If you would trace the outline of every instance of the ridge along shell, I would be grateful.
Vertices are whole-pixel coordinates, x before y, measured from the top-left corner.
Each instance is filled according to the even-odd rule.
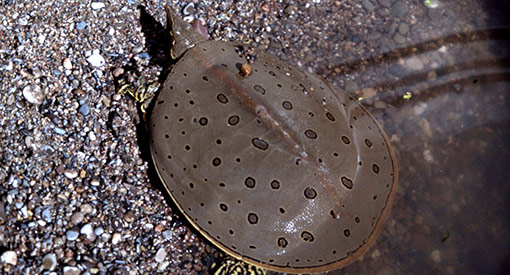
[[[396,162],[388,140],[379,124],[358,102],[334,86],[269,54],[257,53],[257,58],[251,64],[252,74],[245,76],[239,73],[241,66],[248,62],[242,52],[243,45],[217,41],[205,41],[188,50],[172,69],[155,103],[150,124],[152,157],[161,180],[175,203],[192,225],[211,242],[233,257],[270,270],[297,273],[326,271],[344,266],[363,254],[374,241],[390,208],[396,188],[397,176]]]

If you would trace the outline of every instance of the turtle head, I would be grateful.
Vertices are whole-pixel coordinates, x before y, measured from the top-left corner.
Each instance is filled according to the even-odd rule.
[[[177,59],[183,55],[186,50],[193,47],[197,44],[201,42],[206,40],[201,34],[192,28],[192,26],[180,18],[168,4],[165,7],[167,19],[167,30],[170,34],[172,42],[170,52],[172,59]]]

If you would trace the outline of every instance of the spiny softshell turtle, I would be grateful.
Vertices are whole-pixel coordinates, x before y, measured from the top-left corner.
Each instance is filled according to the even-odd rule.
[[[296,273],[327,271],[344,266],[363,254],[374,241],[390,208],[396,187],[397,177],[396,162],[389,142],[381,127],[370,113],[349,95],[314,75],[288,64],[269,54],[252,50],[242,43],[206,41],[167,6],[167,24],[173,38],[171,57],[177,60],[160,90],[153,108],[149,124],[153,162],[163,184],[180,211],[203,236],[219,248],[233,257],[259,267],[277,271]]]

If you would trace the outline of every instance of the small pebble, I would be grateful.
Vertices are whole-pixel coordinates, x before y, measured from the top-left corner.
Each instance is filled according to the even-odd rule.
[[[86,203],[87,204],[82,204],[80,207],[80,211],[85,214],[89,214],[93,211],[93,207],[90,204]]]
[[[117,77],[123,74],[124,73],[124,69],[121,67],[117,67],[119,68],[115,68],[113,72],[114,77]]]
[[[88,105],[86,103],[82,105],[81,105],[78,110],[78,112],[84,116],[86,116],[90,113],[90,109]]]
[[[71,266],[67,266],[63,268],[63,274],[66,275],[80,275],[81,273],[80,269],[76,267]]]
[[[55,133],[61,135],[65,135],[66,133],[67,132],[63,129],[59,127],[54,127],[53,129]]]
[[[164,261],[165,257],[166,259],[167,253],[164,248],[160,248],[157,252],[155,257],[155,261],[160,262]]]
[[[81,30],[85,28],[87,26],[86,22],[82,21],[80,22],[78,22],[75,27],[77,30]]]
[[[135,217],[135,215],[133,211],[127,211],[124,215],[124,217],[125,221],[129,223],[133,221]]]
[[[63,65],[65,69],[70,70],[73,68],[72,63],[70,58],[65,58],[63,61]]]
[[[408,25],[405,23],[401,23],[398,28],[399,33],[403,35],[406,35],[409,30],[409,25]]]
[[[23,87],[23,92],[22,92],[25,99],[29,102],[36,105],[40,105],[41,104],[43,99],[43,95],[41,89],[38,87],[29,85],[24,88]]]
[[[380,257],[381,253],[379,249],[374,249],[371,254],[371,258],[375,259]]]
[[[374,103],[374,107],[378,109],[385,109],[387,106],[388,105],[384,102],[382,101],[378,101]]]
[[[99,54],[99,50],[94,50],[93,54],[87,58],[87,60],[91,66],[96,67],[100,67],[105,65],[106,64],[105,60],[102,55]]]
[[[374,88],[368,87],[370,88],[365,88],[361,89],[361,93],[363,98],[365,99],[369,99],[373,97],[377,94],[376,90]]]
[[[91,142],[92,141],[96,141],[97,138],[96,137],[94,133],[95,132],[90,131],[88,134],[88,136]]]
[[[51,209],[50,208],[46,208],[42,211],[41,216],[41,218],[45,221],[49,223],[52,222],[51,211]]]
[[[81,212],[75,212],[71,217],[71,222],[75,225],[80,224],[84,219],[85,215]]]
[[[96,186],[96,187],[100,185],[100,183],[97,179],[93,179],[93,181],[92,179],[90,183],[92,186]]]
[[[427,78],[429,81],[433,81],[436,80],[437,76],[436,72],[435,71],[431,71],[427,73]]]
[[[435,250],[431,252],[430,257],[435,263],[440,263],[441,261],[441,254],[439,250]]]
[[[423,151],[423,154],[425,161],[429,162],[433,162],[434,159],[429,149],[427,149]]]
[[[400,34],[401,33],[396,33],[393,38],[395,42],[402,44],[406,42],[405,37]]]
[[[72,179],[76,178],[78,176],[78,172],[76,170],[66,169],[64,170],[64,174],[67,178]]]
[[[86,224],[80,229],[80,233],[88,236],[93,234],[94,233],[93,228],[91,224]]]
[[[98,236],[100,236],[104,233],[104,229],[102,227],[98,227],[94,230],[94,234]]]
[[[375,9],[375,5],[371,2],[368,0],[363,0],[362,3],[361,3],[364,8],[369,11],[373,11]]]
[[[122,237],[120,233],[114,233],[112,237],[112,241],[111,239],[112,244],[114,244],[114,245],[119,243]]]
[[[173,234],[172,230],[166,230],[162,232],[163,237],[168,240],[171,240],[173,236]]]
[[[17,255],[15,251],[10,250],[3,252],[3,253],[0,257],[0,262],[5,263],[12,265],[16,265],[17,261]]]
[[[416,57],[412,57],[406,60],[406,66],[412,70],[422,70],[424,67],[424,65],[420,58]]]
[[[396,16],[399,17],[404,17],[407,13],[409,9],[408,8],[405,2],[406,1],[400,0],[393,4],[393,5],[391,8],[391,13]]]
[[[79,235],[79,232],[72,230],[68,230],[66,233],[66,239],[69,241],[73,241],[77,239]]]
[[[43,270],[47,270],[52,271],[56,268],[57,264],[57,259],[55,254],[54,253],[50,253],[45,255],[42,261],[42,264]]]
[[[347,81],[344,88],[346,92],[351,93],[352,93],[357,90],[358,90],[358,84],[356,82],[352,81]]]
[[[91,4],[91,8],[95,10],[101,9],[105,7],[105,4],[102,2],[92,2]]]

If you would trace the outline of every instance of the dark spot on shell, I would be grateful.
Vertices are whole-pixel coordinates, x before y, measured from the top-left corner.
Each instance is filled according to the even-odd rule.
[[[369,148],[371,148],[373,144],[372,143],[369,139],[365,139],[364,141],[366,146]]]
[[[375,164],[374,163],[372,168],[374,173],[378,174],[380,169],[379,170],[379,166]]]
[[[266,91],[262,86],[258,85],[254,85],[253,89],[263,95],[265,95]]]
[[[220,94],[217,95],[217,99],[220,103],[224,104],[228,103],[228,99],[225,95],[220,93]]]
[[[348,178],[344,176],[341,179],[342,184],[348,189],[352,189],[353,185],[353,181]]]
[[[317,133],[313,130],[309,129],[305,131],[305,135],[306,137],[312,139],[316,139],[317,137]]]
[[[261,150],[267,150],[269,146],[267,142],[262,139],[258,138],[253,138],[252,141],[253,146]]]
[[[258,216],[254,213],[249,213],[248,216],[248,222],[251,224],[257,224],[258,222]]]
[[[308,187],[304,190],[304,194],[307,199],[313,199],[317,196],[317,192],[315,191],[316,190],[310,187]]]
[[[310,94],[304,85],[300,83],[299,86],[299,87],[304,95],[306,96],[310,96]]]
[[[342,136],[341,138],[344,143],[346,144],[350,144],[350,141],[348,137],[346,136]]]
[[[221,202],[219,206],[221,210],[225,212],[228,211],[228,206],[226,204],[222,203]]]
[[[231,115],[228,119],[228,121],[229,125],[234,126],[239,123],[240,118],[238,117],[240,116],[234,115],[232,117]]]
[[[271,188],[276,190],[280,188],[280,182],[277,180],[273,180],[270,185],[271,185]]]
[[[215,157],[212,161],[212,165],[216,167],[220,165],[221,163],[221,159],[219,157]]]
[[[301,233],[301,237],[303,241],[309,242],[313,242],[314,240],[314,236],[310,232],[304,231]]]
[[[199,123],[202,127],[203,126],[207,125],[208,121],[209,120],[205,117],[203,117],[199,119]]]
[[[277,243],[278,247],[282,248],[286,248],[288,244],[288,242],[285,238],[281,237],[279,239],[278,237]]]
[[[350,235],[350,230],[349,229],[345,229],[344,231],[344,235],[345,237],[349,237]]]
[[[293,107],[292,103],[288,101],[284,101],[282,104],[283,108],[287,110],[292,110],[293,108]]]
[[[335,121],[335,118],[331,113],[327,112],[326,115],[327,118],[331,121]]]
[[[245,183],[246,187],[250,188],[254,188],[256,183],[255,179],[251,177],[247,177],[245,180]]]

